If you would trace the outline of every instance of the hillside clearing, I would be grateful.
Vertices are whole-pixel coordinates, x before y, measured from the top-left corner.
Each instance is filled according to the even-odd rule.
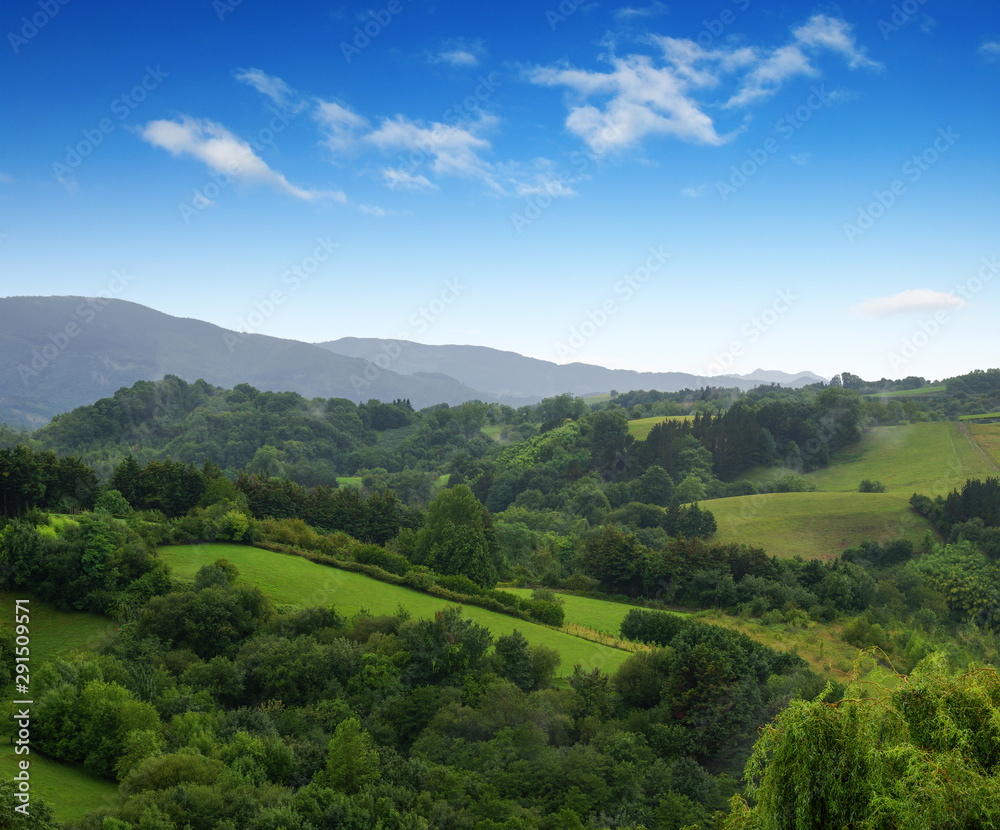
[[[711,539],[723,543],[745,543],[764,548],[769,554],[784,557],[800,556],[809,559],[838,554],[847,548],[867,539],[883,541],[903,537],[918,545],[931,524],[909,509],[908,496],[891,493],[813,493],[780,493],[719,499],[701,503],[717,518],[718,531]]]
[[[969,424],[968,427],[970,434],[979,446],[989,457],[993,461],[995,465],[1000,465],[1000,424]]]
[[[333,605],[342,615],[351,616],[366,608],[372,614],[393,614],[402,606],[415,617],[430,617],[450,603],[444,600],[407,588],[381,582],[365,575],[318,564],[302,558],[239,545],[206,544],[159,548],[157,552],[179,578],[192,579],[200,568],[221,557],[230,560],[239,570],[242,583],[258,585],[275,603],[304,607]],[[575,663],[589,670],[599,667],[602,672],[611,673],[628,657],[628,652],[594,643],[553,629],[473,606],[463,606],[464,616],[490,629],[494,637],[520,630],[531,644],[557,649],[563,659],[556,675],[562,677],[572,674]]]
[[[689,415],[674,415],[672,416],[659,416],[630,420],[628,423],[629,434],[636,440],[645,440],[653,428],[658,424],[670,420],[691,420],[695,416]]]

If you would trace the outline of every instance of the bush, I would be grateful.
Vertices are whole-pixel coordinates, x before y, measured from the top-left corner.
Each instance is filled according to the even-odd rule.
[[[434,580],[440,587],[457,594],[462,594],[470,596],[486,596],[488,592],[464,575],[437,575]]]
[[[859,486],[859,492],[866,493],[882,493],[886,492],[886,488],[884,484],[875,480],[863,479]]]
[[[354,560],[359,563],[378,567],[387,572],[401,576],[406,574],[411,568],[410,563],[403,557],[375,545],[360,545],[353,549]]]

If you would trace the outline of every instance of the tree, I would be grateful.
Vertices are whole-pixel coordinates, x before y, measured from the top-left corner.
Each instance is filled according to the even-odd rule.
[[[359,721],[352,717],[341,722],[337,727],[334,736],[329,743],[325,769],[318,773],[315,778],[318,783],[348,794],[352,794],[366,790],[379,780],[379,759],[375,743],[367,732],[362,731]]]
[[[106,513],[118,518],[122,518],[128,515],[132,512],[132,507],[119,490],[111,489],[102,493],[98,498],[95,504],[94,511],[100,513]]]
[[[615,593],[634,593],[640,573],[640,564],[647,550],[633,534],[624,534],[613,525],[608,525],[588,541],[582,557],[585,571],[591,576],[599,580],[606,589]]]
[[[825,694],[812,701],[795,700],[762,732],[746,769],[747,794],[757,801],[752,809],[737,795],[727,828],[731,830],[798,830],[802,828],[851,827],[867,830],[886,828],[954,828],[995,826],[1000,820],[1000,790],[996,786],[1000,741],[1000,680],[994,668],[977,669],[958,676],[947,672],[943,655],[936,654],[922,661],[909,677],[901,677],[893,690],[856,685],[848,689],[844,700],[834,705],[823,701]]]
[[[491,516],[464,484],[441,492],[430,504],[424,525],[417,534],[416,548],[418,560],[442,574],[463,575],[479,585],[492,588],[498,580],[493,558],[497,544]]]

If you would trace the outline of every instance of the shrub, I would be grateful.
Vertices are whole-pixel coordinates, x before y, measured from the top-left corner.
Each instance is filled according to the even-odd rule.
[[[859,492],[866,493],[882,493],[886,492],[886,488],[884,484],[875,480],[865,479],[861,481],[859,488]]]

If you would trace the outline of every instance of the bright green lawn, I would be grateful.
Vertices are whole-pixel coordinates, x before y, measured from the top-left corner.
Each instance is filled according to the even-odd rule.
[[[992,413],[969,415],[965,415],[959,416],[959,420],[964,421],[968,421],[982,419],[987,419],[1000,418],[1000,412],[994,412]]]
[[[47,660],[70,653],[75,650],[92,648],[105,636],[113,632],[115,625],[111,620],[97,615],[80,612],[62,612],[39,600],[33,599],[27,593],[0,593],[0,618],[10,626],[14,626],[14,615],[15,599],[29,599],[30,623],[30,662],[37,667]]]
[[[890,493],[895,492],[909,496],[916,492],[931,496],[946,494],[956,487],[961,487],[968,478],[988,476],[991,471],[987,468],[957,424],[953,422],[927,422],[901,426],[877,427],[867,432],[856,447],[836,454],[831,465],[806,476],[820,491],[856,491],[862,479],[868,478],[882,482]]]
[[[42,799],[52,807],[58,820],[63,821],[82,818],[88,811],[113,806],[117,801],[117,784],[95,776],[78,766],[44,757],[33,750],[29,756],[14,754],[14,746],[4,741],[0,746],[0,776],[5,779],[11,779],[21,771],[17,763],[27,757],[30,763],[29,771],[32,796]],[[5,823],[6,816],[0,819],[0,827],[14,827],[19,825]]]
[[[813,492],[768,494],[713,500],[701,503],[717,518],[718,530],[712,540],[724,543],[745,543],[764,548],[769,554],[784,557],[799,555],[807,559],[837,553],[866,539],[887,540],[903,537],[918,545],[931,524],[909,509],[908,496],[890,493],[878,494]]]
[[[180,578],[193,578],[198,569],[220,557],[228,559],[239,569],[242,581],[257,585],[278,604],[292,604],[306,607],[332,604],[342,613],[349,616],[364,608],[375,614],[392,614],[402,604],[414,617],[429,617],[446,605],[446,601],[411,589],[380,582],[365,575],[321,565],[302,558],[244,546],[214,544],[159,548],[158,553]],[[627,652],[593,643],[549,628],[472,606],[463,609],[465,616],[490,629],[494,636],[511,633],[515,628],[522,632],[529,642],[558,650],[562,657],[559,676],[570,675],[576,663],[588,670],[597,667],[608,673],[613,672],[628,656]]]
[[[628,423],[629,433],[637,440],[645,440],[655,425],[668,420],[688,420],[694,417],[689,415],[677,415],[675,416],[657,416],[646,418],[631,420]]]
[[[870,393],[865,395],[865,397],[884,397],[891,398],[908,397],[939,394],[947,391],[947,387],[943,385],[926,387],[917,389],[901,390],[885,392]]]
[[[968,428],[971,434],[981,448],[996,464],[1000,464],[1000,423],[992,424],[969,424]]]
[[[560,594],[565,610],[565,624],[577,624],[603,633],[619,636],[621,623],[625,615],[634,608],[645,610],[642,606],[638,606],[572,595]],[[505,588],[504,590],[522,597],[530,597],[532,593],[531,588]]]
[[[362,489],[362,476],[338,476],[337,479],[338,486],[342,488],[353,488],[358,490]]]

